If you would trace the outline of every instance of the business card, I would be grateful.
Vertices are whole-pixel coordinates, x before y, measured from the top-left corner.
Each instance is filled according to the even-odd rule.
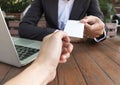
[[[77,20],[68,20],[65,27],[64,32],[65,32],[69,35],[67,36],[79,38],[83,38],[84,32],[84,24],[83,23],[79,23],[81,22]]]

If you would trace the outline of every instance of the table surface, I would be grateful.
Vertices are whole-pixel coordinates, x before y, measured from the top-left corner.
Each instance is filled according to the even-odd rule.
[[[63,64],[59,64],[57,71],[57,75],[55,79],[50,83],[47,85],[120,85],[120,37],[116,37],[118,38],[114,38],[108,39],[98,44],[93,44],[95,45],[88,43],[84,43],[74,44],[74,49],[72,53],[70,58],[69,58],[67,63]],[[26,66],[21,68],[17,68],[6,64],[0,63],[0,85],[7,81],[19,73],[24,69],[28,66]]]

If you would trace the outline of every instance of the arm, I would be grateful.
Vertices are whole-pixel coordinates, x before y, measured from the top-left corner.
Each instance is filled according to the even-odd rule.
[[[41,49],[37,58],[30,66],[17,76],[12,79],[5,84],[6,85],[45,85],[54,79],[56,74],[56,69],[59,62],[64,63],[67,61],[67,57],[68,59],[73,48],[72,43],[71,45],[69,37],[63,32],[61,31],[58,32],[56,32],[44,38]]]
[[[103,21],[104,21],[104,16],[100,8],[98,0],[89,0],[91,1],[89,7],[87,11],[87,15],[90,16],[91,15],[95,16],[99,18]]]
[[[104,16],[103,15],[100,9],[98,2],[98,0],[87,0],[89,1],[85,0],[86,1],[89,3],[85,4],[87,3],[83,3],[85,10],[84,8],[85,12],[82,13],[87,14],[84,18],[79,21],[85,24],[84,35],[85,37],[83,39],[79,39],[71,38],[71,41],[74,42],[81,42],[82,41],[83,42],[87,40],[87,41],[92,42],[94,43],[99,42],[105,39],[106,39],[106,27],[103,21]]]
[[[34,0],[34,1],[31,5],[30,9],[28,10],[26,14],[23,18],[20,24],[19,29],[19,33],[20,37],[32,39],[41,40],[43,39],[43,37],[55,31],[55,29],[53,28],[49,29],[51,28],[43,28],[45,29],[38,27],[37,26],[37,25],[41,17],[44,12],[43,5],[43,1],[45,0]]]
[[[91,0],[89,8],[88,8],[87,14],[89,17],[90,15],[98,17],[100,20],[102,20],[100,21],[101,23],[104,22],[104,16],[103,13],[101,11],[99,6],[99,3],[98,0]],[[94,40],[95,42],[99,42],[103,40],[106,39],[106,31],[107,31],[107,28],[104,23],[104,29],[103,29],[103,33],[99,37],[94,38]],[[102,22],[101,21],[102,21]]]
[[[48,65],[42,64],[43,63],[39,64],[34,63],[26,69],[21,73],[12,79],[10,80],[6,83],[3,85],[46,85],[48,81],[46,81],[47,79],[50,75],[51,74],[48,68],[49,68]]]

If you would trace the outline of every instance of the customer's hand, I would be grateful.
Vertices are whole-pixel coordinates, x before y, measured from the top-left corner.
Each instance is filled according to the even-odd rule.
[[[70,39],[67,35],[67,34],[62,31],[58,31],[54,33],[51,33],[53,34],[47,36],[43,39],[42,46],[40,49],[40,51],[38,59],[36,59],[36,61],[41,63],[42,61],[45,65],[46,63],[48,67],[51,72],[55,72],[50,75],[53,76],[48,78],[50,78],[49,80],[50,82],[53,78],[54,80],[56,69],[56,68],[59,62],[64,63],[66,62],[69,57],[71,52],[73,48],[73,46],[70,42]]]
[[[92,16],[87,16],[83,19],[79,21],[85,24],[85,26],[84,33],[86,37],[90,38],[94,38],[98,37],[103,34],[104,29],[105,25],[104,24],[98,17]]]
[[[73,48],[73,46],[70,42],[70,40],[66,33],[62,32],[63,31],[59,31],[54,33],[53,33],[44,38],[42,45],[41,49],[40,47],[40,52],[37,58],[36,59],[31,65],[18,75],[12,79],[8,81],[8,82],[4,84],[7,85],[45,85],[47,84],[55,78],[56,73],[56,69],[59,62],[63,62],[62,63],[66,62],[69,57],[71,52]]]
[[[52,63],[56,65],[58,62],[59,62],[63,63],[67,61],[67,59],[70,55],[71,52],[73,48],[73,46],[70,42],[70,39],[65,32],[61,31],[58,31],[54,33],[47,36],[43,39],[42,46],[40,49],[41,49],[40,52],[40,56],[43,55],[47,62],[48,60],[50,64]]]

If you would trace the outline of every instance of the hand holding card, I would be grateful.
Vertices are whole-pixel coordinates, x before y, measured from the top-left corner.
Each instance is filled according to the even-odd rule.
[[[84,30],[84,24],[82,23],[79,22],[81,21],[72,20],[68,20],[65,27],[64,32],[65,32],[69,35],[67,36],[79,38],[83,38]]]

